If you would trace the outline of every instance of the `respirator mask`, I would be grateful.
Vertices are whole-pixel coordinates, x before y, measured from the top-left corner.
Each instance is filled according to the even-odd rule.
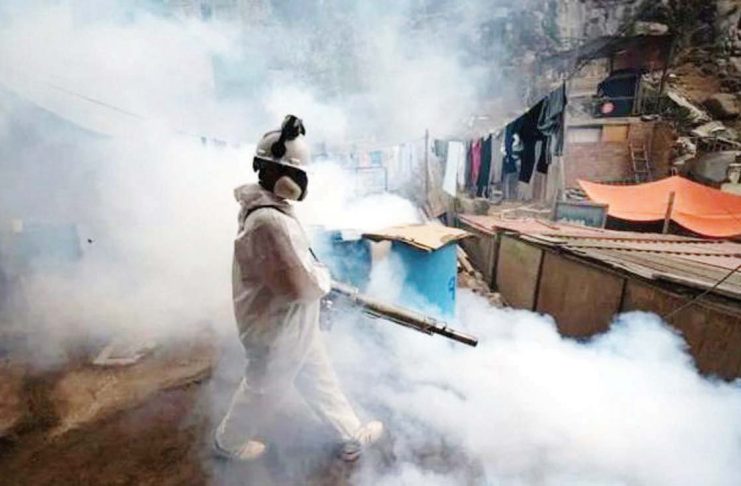
[[[305,170],[297,166],[291,164],[264,158],[260,156],[255,156],[253,160],[253,169],[259,173],[259,183],[266,190],[271,192],[284,199],[301,201],[307,196],[308,176]]]

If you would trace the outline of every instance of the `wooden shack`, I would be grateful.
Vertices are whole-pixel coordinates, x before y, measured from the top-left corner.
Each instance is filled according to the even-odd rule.
[[[486,277],[492,287],[498,290],[510,306],[552,315],[557,322],[559,332],[565,336],[584,338],[606,331],[617,314],[635,310],[652,312],[664,317],[681,307],[680,311],[668,317],[666,321],[683,335],[700,371],[729,379],[741,377],[741,273],[731,273],[741,262],[741,244],[724,241],[688,238],[674,235],[622,232],[535,220],[504,220],[489,216],[459,215],[459,226],[477,236],[462,242],[474,263]]]

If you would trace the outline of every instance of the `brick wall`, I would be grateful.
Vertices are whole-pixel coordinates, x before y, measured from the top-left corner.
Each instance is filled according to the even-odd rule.
[[[632,174],[628,142],[599,142],[597,143],[568,143],[564,158],[564,167],[566,187],[576,187],[578,178],[593,181],[605,181],[629,178]]]
[[[676,130],[668,123],[664,122],[658,122],[655,126],[652,139],[651,150],[652,175],[657,179],[670,176],[671,161],[673,156],[673,149],[678,137]]]
[[[662,178],[668,176],[671,153],[671,148],[676,137],[670,126],[664,123],[648,122],[636,122],[629,125],[628,137],[625,141],[617,142],[605,142],[583,143],[567,142],[564,158],[565,187],[576,187],[578,179],[597,181],[614,181],[630,179],[634,176],[630,155],[630,144],[637,146],[646,144],[649,149],[652,174],[654,178]]]

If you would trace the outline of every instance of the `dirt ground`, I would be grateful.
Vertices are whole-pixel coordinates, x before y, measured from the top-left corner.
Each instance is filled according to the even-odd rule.
[[[392,474],[399,464],[394,454],[395,440],[392,433],[377,450],[370,451],[355,464],[346,464],[336,458],[336,443],[323,425],[318,422],[299,401],[285,409],[267,430],[268,453],[260,462],[248,466],[231,463],[213,457],[210,446],[214,426],[223,413],[239,374],[239,367],[228,366],[227,375],[218,371],[208,376],[197,375],[196,381],[161,390],[140,401],[128,402],[128,406],[102,398],[117,407],[115,412],[60,430],[60,423],[64,422],[56,396],[60,383],[70,382],[70,376],[88,376],[89,371],[78,363],[67,369],[24,376],[21,401],[27,406],[23,419],[10,434],[0,439],[0,485],[224,485],[292,485],[341,486],[353,484],[372,484],[376,474]],[[460,471],[467,484],[480,484],[481,470],[462,454],[442,441],[414,444],[417,467],[434,472]],[[168,374],[158,370],[163,363],[173,367],[164,354],[138,365],[148,370],[147,376]],[[122,373],[135,376],[143,370],[130,369]],[[399,424],[390,423],[391,428],[404,428]],[[401,416],[399,420],[408,422],[410,418]]]
[[[333,444],[304,416],[288,414],[279,420],[282,430],[271,432],[275,436],[285,437],[288,430],[295,441],[276,441],[262,461],[250,466],[229,463],[211,456],[210,443],[213,426],[212,413],[203,397],[207,384],[201,383],[162,393],[142,406],[121,412],[113,417],[67,433],[58,438],[49,439],[42,428],[24,435],[14,443],[5,442],[0,447],[0,485],[212,485],[294,485],[339,486],[356,484],[366,467],[378,472],[394,467],[393,444],[388,441],[378,450],[370,452],[356,464],[346,464],[336,459]],[[440,455],[438,447],[434,444],[421,458],[432,470],[450,467],[459,460],[450,454]],[[314,441],[319,436],[319,445]]]
[[[308,447],[299,440],[271,452],[262,463],[246,468],[211,457],[210,442],[215,414],[209,400],[211,384],[206,380],[158,393],[139,406],[120,411],[111,416],[65,432],[59,436],[50,435],[59,422],[49,401],[49,392],[61,378],[58,374],[48,374],[33,379],[27,390],[33,403],[32,420],[27,418],[15,435],[0,442],[0,485],[117,485],[292,484],[346,484],[354,469],[335,461],[331,447]],[[291,416],[280,421],[301,437],[314,436],[297,424],[290,425]],[[291,461],[291,457],[300,457],[300,461]],[[285,436],[285,431],[275,433]]]
[[[204,471],[201,454],[203,433],[206,423],[192,412],[198,393],[198,384],[186,388],[164,392],[157,398],[137,408],[123,412],[109,420],[67,433],[60,438],[49,440],[42,430],[25,435],[13,444],[6,443],[0,451],[0,485],[134,485],[160,485],[207,484],[209,480]]]
[[[0,486],[37,485],[257,485],[261,486],[286,485],[336,486],[375,484],[378,477],[392,478],[400,468],[412,467],[436,474],[453,473],[464,484],[482,484],[483,473],[480,464],[465,455],[460,448],[434,433],[403,410],[387,410],[370,394],[349,397],[365,412],[384,421],[390,432],[378,447],[365,453],[354,465],[337,460],[337,442],[326,425],[321,424],[296,393],[262,432],[269,449],[261,460],[251,465],[236,464],[212,456],[212,431],[225,412],[233,392],[242,376],[244,361],[243,349],[232,335],[219,337],[205,328],[180,337],[170,337],[132,366],[100,367],[91,364],[105,342],[88,343],[67,353],[64,361],[39,369],[32,350],[21,343],[0,351]]]

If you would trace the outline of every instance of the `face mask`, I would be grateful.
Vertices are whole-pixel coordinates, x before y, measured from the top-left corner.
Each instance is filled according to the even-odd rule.
[[[289,200],[300,200],[304,199],[306,191],[304,190],[288,176],[283,176],[276,181],[273,188],[273,193],[277,196]]]
[[[255,157],[253,164],[255,169],[259,172],[259,178],[261,186],[267,190],[273,192],[280,197],[287,199],[302,201],[305,198],[308,184],[308,177],[305,171],[298,167],[266,159]]]

